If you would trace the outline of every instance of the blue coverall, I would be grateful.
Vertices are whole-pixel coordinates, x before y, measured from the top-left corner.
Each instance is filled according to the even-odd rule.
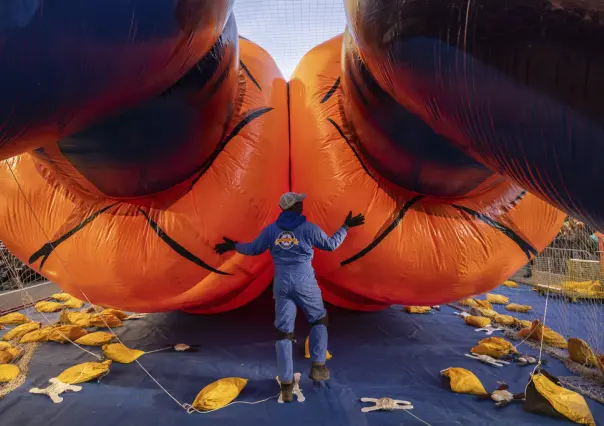
[[[297,306],[301,308],[310,324],[314,324],[327,315],[312,265],[313,247],[332,252],[344,241],[348,230],[344,225],[330,238],[316,225],[306,221],[306,217],[290,210],[281,213],[276,222],[263,229],[260,234],[253,242],[245,244],[236,244],[236,251],[245,255],[259,255],[269,249],[275,266],[274,284],[275,312],[275,326],[280,333],[276,345],[278,372],[280,381],[287,383],[293,380],[292,340],[286,337],[287,334],[293,335]],[[311,362],[325,363],[326,357],[328,335],[326,326],[321,324],[311,326],[309,347],[310,346]]]

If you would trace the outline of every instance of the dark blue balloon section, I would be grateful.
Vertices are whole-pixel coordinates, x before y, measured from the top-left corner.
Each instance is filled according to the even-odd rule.
[[[158,95],[181,78],[206,55],[222,31],[222,26],[215,23],[226,22],[233,0],[85,0],[3,0],[0,4],[0,147],[18,143],[31,149],[77,131],[101,117]],[[24,151],[15,147],[14,154]]]
[[[350,0],[347,4],[349,27],[355,46],[368,71],[379,86],[401,105],[430,125],[432,130],[493,171],[510,178],[532,192],[574,216],[604,231],[604,173],[601,166],[604,153],[604,65],[604,8],[601,1],[592,0],[580,1],[510,0],[493,2],[488,0]]]

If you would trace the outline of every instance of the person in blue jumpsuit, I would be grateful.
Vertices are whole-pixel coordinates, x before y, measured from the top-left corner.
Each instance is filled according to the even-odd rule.
[[[289,192],[281,196],[279,204],[283,211],[275,222],[263,229],[258,237],[251,243],[242,244],[225,237],[224,242],[216,245],[215,250],[220,254],[235,250],[244,255],[255,256],[270,251],[275,267],[274,283],[275,313],[275,326],[277,330],[277,338],[276,347],[278,371],[283,402],[293,401],[293,374],[292,343],[294,339],[294,325],[297,307],[300,307],[311,325],[310,340],[310,351],[312,364],[310,378],[317,382],[329,379],[329,370],[325,364],[328,338],[327,328],[328,318],[312,265],[313,247],[331,252],[339,247],[346,237],[348,229],[364,224],[364,216],[360,214],[353,217],[351,211],[341,226],[331,238],[323,232],[320,227],[308,221],[302,213],[305,195]]]

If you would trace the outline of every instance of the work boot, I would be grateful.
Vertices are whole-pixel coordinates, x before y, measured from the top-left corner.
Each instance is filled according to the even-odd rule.
[[[281,383],[281,395],[283,402],[288,403],[293,401],[293,392],[294,384],[295,383],[292,382],[288,383]]]
[[[313,381],[317,382],[329,380],[330,375],[329,370],[325,364],[319,363],[313,363],[311,368],[310,377]]]

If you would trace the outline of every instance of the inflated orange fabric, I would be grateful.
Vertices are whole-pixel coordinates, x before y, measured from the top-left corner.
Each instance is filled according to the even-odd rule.
[[[268,254],[254,258],[230,253],[221,257],[213,251],[213,246],[228,234],[242,240],[251,240],[278,215],[278,197],[288,189],[287,86],[275,63],[265,51],[251,42],[240,39],[240,60],[247,67],[239,69],[241,105],[227,129],[233,135],[208,169],[193,185],[192,189],[165,209],[140,209],[128,203],[89,202],[70,193],[62,186],[48,184],[29,153],[11,159],[0,167],[0,226],[3,243],[25,262],[49,241],[56,241],[74,229],[78,230],[55,247],[40,270],[40,259],[30,265],[77,298],[85,299],[82,290],[93,303],[126,310],[144,312],[184,309],[207,313],[226,311],[245,304],[262,292],[270,282],[271,266]],[[184,258],[159,237],[158,231],[194,257],[194,261]],[[199,259],[223,274],[213,273],[197,264]]]
[[[232,252],[219,257],[212,248],[226,236],[248,242],[277,217],[279,196],[290,188],[308,194],[305,209],[308,217],[330,234],[340,226],[349,210],[366,214],[365,226],[351,230],[344,244],[334,253],[317,252],[314,263],[325,300],[343,307],[367,311],[381,309],[391,304],[430,305],[452,301],[490,290],[518,269],[555,237],[565,215],[477,163],[459,168],[427,160],[421,164],[417,188],[410,188],[410,156],[399,171],[407,178],[395,183],[380,174],[382,160],[395,162],[380,149],[390,143],[388,133],[379,128],[372,106],[364,106],[361,95],[368,90],[355,91],[353,77],[360,79],[363,69],[351,39],[346,40],[345,52],[350,63],[342,64],[343,35],[320,45],[305,56],[292,77],[289,89],[269,54],[245,38],[239,40],[239,61],[220,57],[217,69],[231,72],[208,78],[217,90],[200,89],[200,118],[211,117],[209,126],[191,134],[219,150],[200,174],[184,177],[177,184],[135,197],[133,189],[145,188],[144,173],[136,175],[141,185],[120,186],[120,165],[110,165],[116,176],[93,171],[103,184],[91,182],[71,164],[56,145],[45,146],[45,154],[20,154],[0,166],[0,238],[13,253],[74,296],[108,307],[132,311],[153,312],[179,309],[199,313],[214,313],[234,309],[254,299],[269,283],[273,272],[269,256],[246,257]],[[232,113],[222,137],[217,137],[216,121]],[[376,96],[370,101],[384,109],[384,98]],[[99,186],[116,184],[115,191],[107,194]],[[410,141],[421,145],[422,136]]]
[[[394,188],[367,166],[355,143],[355,134],[346,125],[342,107],[347,83],[341,62],[343,37],[339,36],[319,45],[304,57],[293,74],[290,84],[292,183],[294,191],[308,194],[305,209],[307,216],[330,234],[337,229],[349,210],[365,213],[365,226],[351,230],[343,245],[333,253],[316,252],[315,268],[327,301],[348,308],[375,308],[394,303],[420,305],[429,305],[453,301],[490,290],[529,261],[527,254],[515,241],[493,226],[493,221],[508,228],[537,251],[544,249],[558,232],[565,215],[497,175],[464,196],[446,200],[427,196],[423,197],[402,188]]]

